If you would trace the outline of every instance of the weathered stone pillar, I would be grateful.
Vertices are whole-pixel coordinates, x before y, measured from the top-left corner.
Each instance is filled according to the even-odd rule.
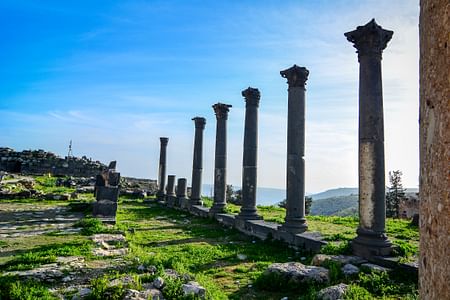
[[[245,99],[246,105],[244,137],[243,160],[242,187],[242,204],[240,212],[238,216],[240,218],[249,220],[254,219],[262,219],[262,217],[257,214],[256,203],[257,177],[257,155],[258,133],[258,110],[260,98],[260,93],[258,89],[250,87],[243,91],[242,90],[242,95]]]
[[[195,134],[194,143],[193,158],[192,181],[191,194],[190,201],[190,205],[201,205],[202,203],[201,199],[202,181],[203,157],[203,133],[206,123],[206,119],[202,117],[196,117],[192,119],[195,123]]]
[[[348,41],[352,42],[357,50],[360,67],[359,90],[359,220],[359,226],[357,230],[357,235],[352,244],[355,254],[365,257],[376,255],[388,255],[391,251],[391,245],[385,233],[385,170],[384,147],[383,106],[381,63],[382,53],[394,32],[382,28],[373,20],[363,26],[358,26],[356,30],[345,33]]]
[[[227,159],[226,155],[227,145],[227,132],[226,127],[229,109],[231,105],[221,103],[213,104],[214,113],[215,112],[217,121],[216,130],[215,159],[214,188],[214,201],[213,205],[210,210],[210,213],[213,214],[223,212],[226,205],[226,163]]]
[[[175,187],[175,180],[176,176],[174,175],[168,175],[167,185],[166,192],[166,202],[168,206],[174,206],[176,198]]]
[[[449,175],[450,157],[450,31],[450,4],[448,0],[421,0],[419,29],[420,39],[420,131],[420,208],[419,285],[419,298],[430,300],[450,299],[450,271],[450,179]]]
[[[187,179],[185,178],[179,178],[177,182],[176,197],[177,197],[176,206],[184,208],[186,207],[187,197]]]
[[[282,77],[287,79],[288,85],[288,106],[287,151],[287,178],[286,213],[285,222],[279,229],[293,233],[300,233],[307,230],[307,225],[305,215],[305,164],[304,160],[305,138],[305,85],[308,78],[309,72],[306,68],[295,65],[292,67],[280,72]]]
[[[158,185],[157,199],[160,201],[164,201],[165,197],[165,193],[166,173],[167,151],[168,138],[166,137],[160,137],[160,155],[159,164],[158,183],[159,187]]]

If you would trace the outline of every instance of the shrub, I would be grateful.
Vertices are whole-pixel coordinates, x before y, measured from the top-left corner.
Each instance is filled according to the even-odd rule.
[[[364,288],[354,284],[350,284],[344,295],[344,299],[353,300],[368,300],[373,299],[373,296]]]
[[[75,223],[74,227],[82,227],[81,234],[86,235],[90,235],[100,233],[106,233],[111,231],[107,228],[107,227],[103,225],[102,221],[96,218],[90,217],[86,217],[76,222],[78,223]]]
[[[47,300],[51,300],[58,299],[54,296],[53,296],[46,286],[36,281],[32,280],[26,280],[24,281],[14,277],[0,277],[0,299],[21,300],[31,300],[38,299]]]
[[[338,244],[329,243],[321,249],[321,253],[326,254],[332,255],[347,254],[351,254],[352,252],[352,250],[351,245],[349,241],[345,241]]]

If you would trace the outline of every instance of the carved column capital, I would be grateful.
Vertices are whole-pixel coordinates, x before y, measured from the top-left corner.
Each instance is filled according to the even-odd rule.
[[[231,105],[222,103],[218,102],[220,103],[217,103],[212,106],[216,115],[216,118],[219,119],[227,119],[228,117],[229,108],[233,106]]]
[[[166,146],[168,143],[169,138],[167,137],[160,137],[160,139],[161,145]]]
[[[309,72],[305,67],[300,67],[294,64],[292,67],[282,71],[280,71],[280,75],[284,78],[286,78],[288,83],[289,87],[300,87],[305,88],[305,85],[308,78]]]
[[[258,107],[259,106],[260,96],[260,92],[257,88],[253,88],[249,87],[247,89],[243,90],[241,94],[245,99],[247,105],[250,106],[254,106]]]
[[[382,51],[386,48],[387,44],[391,39],[393,35],[393,31],[384,29],[375,22],[373,18],[370,22],[363,26],[358,26],[356,30],[348,32],[344,34],[348,41],[354,44],[353,46],[357,49],[358,57],[368,55],[377,56],[381,59]]]
[[[195,122],[195,128],[202,129],[204,129],[206,124],[206,119],[203,117],[195,117],[191,119]]]

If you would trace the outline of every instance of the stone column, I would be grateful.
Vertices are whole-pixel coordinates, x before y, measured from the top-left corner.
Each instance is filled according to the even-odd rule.
[[[260,93],[258,89],[250,87],[243,91],[242,90],[242,95],[245,99],[246,105],[244,137],[243,160],[242,187],[242,206],[238,217],[240,218],[249,220],[254,219],[262,219],[262,217],[257,214],[256,203],[257,177],[257,154],[258,132],[258,110],[260,98]]]
[[[430,300],[450,299],[450,274],[449,270],[450,262],[450,179],[449,175],[450,157],[450,60],[450,20],[449,15],[450,9],[449,0],[420,0],[420,19],[419,24],[420,46],[420,134],[419,142],[420,146],[420,210],[419,281],[419,298]]]
[[[308,78],[309,72],[306,68],[295,65],[292,67],[280,72],[281,76],[287,79],[288,87],[288,106],[287,151],[286,209],[285,223],[279,229],[293,233],[300,233],[307,230],[307,225],[305,215],[305,164],[304,159],[305,137],[305,85]]]
[[[168,206],[174,206],[176,197],[175,190],[175,180],[176,176],[174,175],[168,175],[167,185],[166,192],[166,202]]]
[[[210,213],[213,214],[223,212],[226,204],[226,162],[227,134],[226,127],[229,109],[231,105],[221,103],[213,104],[213,108],[217,119],[216,132],[215,157],[214,187],[214,194],[213,205],[210,210]]]
[[[159,188],[157,194],[157,199],[161,201],[164,201],[165,195],[166,173],[167,153],[167,146],[169,138],[165,137],[160,137],[160,154],[159,165],[158,182]]]
[[[391,245],[385,233],[385,175],[384,142],[383,109],[382,82],[381,62],[382,52],[386,47],[394,32],[381,28],[373,19],[364,26],[358,26],[356,30],[345,33],[347,40],[351,42],[357,50],[360,65],[359,88],[359,221],[359,226],[357,230],[357,236],[352,243],[353,249],[355,254],[365,257],[376,255],[388,255],[391,251]]]
[[[177,197],[176,206],[180,207],[185,208],[187,203],[187,179],[185,178],[179,178],[177,183],[176,196]]]
[[[202,184],[203,146],[203,133],[206,123],[206,119],[202,117],[196,117],[192,119],[195,123],[195,134],[194,145],[193,158],[192,181],[191,194],[190,201],[190,205],[202,205],[201,196]]]

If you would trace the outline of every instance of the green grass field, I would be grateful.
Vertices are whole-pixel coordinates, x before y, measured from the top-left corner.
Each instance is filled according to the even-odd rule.
[[[246,236],[233,229],[225,228],[213,220],[194,217],[185,212],[163,207],[152,201],[121,199],[117,217],[117,224],[113,227],[104,226],[94,218],[83,218],[73,224],[73,228],[80,228],[79,232],[60,235],[60,230],[50,231],[43,234],[5,237],[0,238],[0,299],[56,299],[48,288],[56,288],[62,294],[71,295],[71,291],[64,291],[63,285],[57,283],[49,284],[5,276],[6,272],[36,268],[45,264],[54,263],[58,257],[72,256],[83,257],[93,271],[97,266],[112,265],[113,259],[97,257],[92,254],[93,242],[89,239],[89,235],[102,232],[123,233],[127,240],[129,251],[123,258],[125,265],[119,268],[106,269],[87,281],[93,292],[88,299],[121,299],[126,288],[141,289],[143,283],[152,281],[158,275],[166,279],[167,286],[164,290],[165,299],[183,299],[181,291],[181,280],[173,280],[165,274],[164,269],[172,269],[198,282],[207,289],[206,299],[280,299],[285,296],[291,299],[315,299],[317,291],[323,286],[306,286],[291,285],[276,278],[266,278],[262,273],[271,263],[294,261],[309,264],[312,258],[310,253],[296,251],[277,241],[263,241]],[[345,299],[417,299],[417,285],[413,279],[398,272],[387,274],[361,274],[355,278],[344,278],[339,267],[330,265],[331,284],[343,282],[351,285]],[[355,235],[358,219],[353,217],[307,216],[309,231],[318,231],[331,244],[323,249],[323,253],[345,253],[349,251],[348,243]],[[399,247],[398,254],[406,261],[417,257],[418,229],[409,225],[408,221],[387,219],[387,234]],[[58,207],[70,208],[68,215],[71,211],[89,213],[85,203],[92,200],[90,196],[80,201],[56,201],[14,200],[0,202],[0,211],[43,210]],[[285,212],[283,208],[273,207],[257,207],[264,220],[282,223]],[[108,281],[130,275],[134,280],[127,286],[109,287]],[[138,270],[139,265],[156,266],[156,275],[141,274]],[[231,204],[226,207],[228,213],[238,213],[240,207]],[[30,229],[32,225],[25,224],[16,228],[19,232]],[[46,180],[42,185],[52,185]]]

